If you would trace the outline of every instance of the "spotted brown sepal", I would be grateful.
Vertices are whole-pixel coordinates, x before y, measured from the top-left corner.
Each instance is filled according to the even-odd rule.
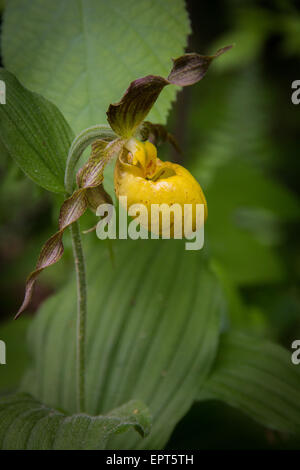
[[[109,106],[107,113],[107,118],[110,125],[114,132],[120,136],[127,139],[131,137],[148,114],[158,97],[163,88],[167,85],[172,84],[180,86],[188,86],[196,83],[204,77],[212,61],[233,47],[231,45],[218,50],[213,56],[204,56],[196,53],[186,54],[174,60],[172,69],[167,78],[154,75],[149,75],[138,79],[132,82],[119,102]]]

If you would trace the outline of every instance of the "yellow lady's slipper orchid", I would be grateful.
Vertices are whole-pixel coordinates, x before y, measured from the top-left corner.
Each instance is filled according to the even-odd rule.
[[[192,210],[190,228],[194,231],[198,229],[196,217],[196,204],[204,204],[204,218],[207,219],[207,203],[202,190],[199,184],[189,171],[180,165],[174,163],[161,161],[157,156],[156,147],[148,141],[144,143],[140,142],[135,139],[131,139],[127,145],[128,152],[124,152],[122,156],[116,163],[114,176],[115,190],[117,197],[126,196],[128,209],[134,204],[143,204],[147,209],[147,219],[140,223],[146,228],[150,227],[152,205],[156,204],[160,205],[165,204],[169,207],[175,204],[179,204],[181,208],[180,214],[178,216],[175,211],[171,213],[170,224],[170,236],[174,238],[174,225],[176,225],[176,217],[182,217],[182,222],[181,227],[184,227],[187,215],[184,211],[184,205],[189,204]],[[151,226],[151,231],[160,235],[162,234],[162,223],[160,220],[158,228]],[[183,237],[183,228],[181,234]]]
[[[185,54],[173,60],[173,66],[167,78],[156,75],[149,75],[133,80],[119,102],[110,104],[107,111],[107,119],[111,129],[104,126],[94,126],[80,133],[73,142],[70,149],[67,163],[65,180],[67,192],[71,194],[64,202],[61,208],[59,220],[59,229],[43,246],[34,271],[27,277],[24,300],[16,316],[17,317],[26,309],[30,301],[36,279],[45,268],[57,262],[62,256],[64,250],[62,236],[65,229],[78,220],[88,207],[95,209],[97,205],[112,201],[103,188],[103,168],[114,155],[118,155],[115,171],[115,190],[121,205],[125,196],[128,214],[134,217],[136,226],[143,226],[153,233],[164,238],[193,238],[202,226],[207,216],[207,204],[201,187],[189,172],[181,166],[170,162],[162,162],[157,156],[156,148],[150,141],[140,142],[134,136],[139,135],[142,140],[169,141],[174,144],[173,139],[161,124],[155,124],[144,121],[165,86],[174,85],[183,87],[192,85],[203,79],[212,61],[233,47],[227,46],[220,49],[212,56],[205,56],[195,53]],[[77,173],[77,188],[72,194],[73,184],[73,171],[83,151],[92,142],[92,152],[88,161]],[[136,205],[140,206],[141,217],[136,209]],[[152,216],[156,212],[155,225]],[[78,236],[74,230],[73,237]],[[166,223],[165,213],[168,218]]]

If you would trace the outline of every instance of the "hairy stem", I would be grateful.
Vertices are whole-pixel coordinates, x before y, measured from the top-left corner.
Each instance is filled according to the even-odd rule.
[[[70,226],[75,264],[77,284],[77,315],[76,360],[76,388],[77,408],[78,412],[85,412],[85,346],[87,313],[87,291],[86,272],[84,256],[81,239],[79,222],[75,222]],[[102,125],[98,125],[89,128],[80,133],[74,140],[70,148],[67,161],[65,175],[65,186],[68,196],[72,193],[74,182],[74,174],[77,162],[86,148],[94,141],[100,138],[110,138],[113,140],[116,136],[114,132],[108,126]]]
[[[85,412],[85,344],[86,328],[87,306],[87,293],[86,272],[84,256],[82,247],[79,223],[76,222],[70,226],[72,239],[73,253],[75,261],[76,276],[77,282],[77,328],[76,355],[77,399],[77,408],[78,412]]]

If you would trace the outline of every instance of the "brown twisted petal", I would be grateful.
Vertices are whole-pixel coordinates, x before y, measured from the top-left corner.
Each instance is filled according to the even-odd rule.
[[[15,317],[15,319],[19,317],[22,312],[28,307],[32,296],[34,285],[37,277],[44,269],[54,264],[62,257],[64,250],[62,239],[63,234],[66,228],[76,221],[85,211],[87,207],[87,202],[85,196],[85,189],[79,189],[73,193],[73,195],[64,202],[60,210],[59,223],[59,231],[54,234],[44,245],[40,253],[35,269],[28,277],[26,283],[24,300]]]
[[[213,56],[205,56],[195,53],[186,54],[174,60],[172,69],[167,79],[160,76],[150,75],[140,78],[132,82],[119,102],[109,106],[107,113],[107,119],[112,129],[119,135],[126,139],[132,136],[149,112],[156,101],[160,93],[165,86],[171,84],[182,86],[189,86],[201,80],[205,75],[212,61],[219,56],[229,50],[233,46],[228,46],[218,50]]]
[[[23,311],[28,307],[31,299],[35,282],[39,274],[46,268],[54,264],[60,260],[63,254],[64,250],[62,239],[65,229],[75,222],[83,215],[89,204],[94,204],[96,188],[99,188],[97,196],[102,195],[102,201],[109,200],[109,196],[105,192],[102,186],[104,168],[109,159],[116,153],[118,154],[123,148],[121,139],[117,139],[109,144],[103,141],[97,141],[92,147],[92,153],[90,158],[86,165],[80,170],[77,176],[77,181],[80,187],[67,199],[64,202],[61,207],[59,219],[59,229],[44,245],[40,253],[35,270],[29,275],[26,282],[24,299],[22,304],[15,317],[18,318]]]
[[[119,135],[125,138],[129,138],[138,126],[144,119],[152,107],[162,90],[169,82],[161,76],[149,75],[132,82],[119,102],[109,106],[107,113],[108,122],[113,130]]]

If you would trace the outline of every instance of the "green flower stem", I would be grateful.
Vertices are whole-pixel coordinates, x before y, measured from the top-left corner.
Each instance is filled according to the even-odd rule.
[[[73,252],[75,263],[77,286],[77,333],[76,350],[76,378],[77,408],[78,412],[85,412],[85,344],[86,332],[87,310],[87,289],[85,261],[82,246],[79,223],[75,222],[70,226],[72,240]],[[102,125],[98,125],[89,128],[80,133],[74,140],[70,148],[67,160],[65,175],[65,185],[68,197],[72,193],[74,182],[74,174],[77,162],[84,151],[93,141],[102,138],[115,138],[116,136],[109,126]]]
[[[85,262],[81,239],[79,222],[75,222],[70,227],[72,240],[73,254],[75,262],[77,285],[77,315],[76,360],[77,406],[78,412],[85,412],[85,345],[86,329],[87,307],[87,292],[86,271]]]

